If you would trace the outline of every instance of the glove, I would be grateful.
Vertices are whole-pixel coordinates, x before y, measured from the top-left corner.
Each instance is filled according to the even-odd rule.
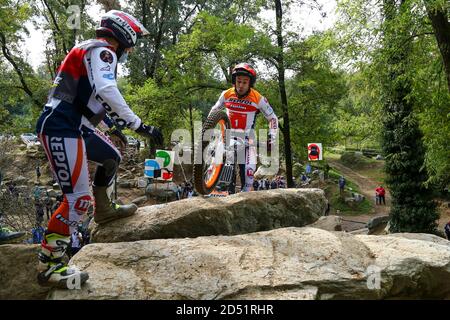
[[[128,141],[128,140],[126,137],[120,130],[116,129],[113,129],[107,132],[113,142],[120,148],[126,148]]]
[[[153,138],[154,142],[158,145],[162,145],[163,143],[163,136],[160,130],[156,127],[152,126],[148,126],[142,123],[141,124],[137,130],[136,128],[136,133],[148,138]]]

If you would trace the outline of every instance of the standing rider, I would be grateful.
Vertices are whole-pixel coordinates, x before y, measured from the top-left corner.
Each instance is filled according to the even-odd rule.
[[[106,135],[95,127],[108,116],[121,128],[128,128],[148,138],[153,138],[156,144],[161,144],[163,139],[161,133],[157,128],[145,125],[137,115],[130,109],[118,89],[116,81],[117,62],[124,62],[139,38],[149,33],[140,22],[132,16],[124,12],[113,10],[103,15],[99,26],[96,30],[96,39],[87,40],[73,47],[60,66],[47,102],[37,124],[37,132],[53,171],[63,193],[63,200],[49,221],[39,256],[39,270],[38,281],[41,285],[67,288],[69,281],[77,277],[80,285],[88,279],[88,274],[66,265],[62,259],[69,245],[71,234],[75,231],[95,198],[95,209],[94,220],[100,224],[132,215],[137,209],[136,204],[118,205],[111,201],[106,190],[111,186],[121,159],[121,154]],[[93,184],[93,199],[91,191],[87,160],[93,161],[97,166]],[[127,140],[117,129],[112,134],[119,135],[120,140]]]
[[[278,119],[267,99],[253,88],[255,84],[257,75],[253,67],[246,63],[239,63],[234,68],[232,72],[232,81],[233,87],[225,91],[223,91],[215,105],[211,109],[210,114],[226,107],[226,112],[230,120],[232,129],[240,129],[246,131],[254,128],[257,114],[261,111],[269,123],[269,146],[275,143],[278,126]],[[240,163],[239,168],[242,187],[241,191],[250,191],[253,185],[254,175],[256,168],[256,152],[255,147],[246,145],[245,148],[245,163]]]

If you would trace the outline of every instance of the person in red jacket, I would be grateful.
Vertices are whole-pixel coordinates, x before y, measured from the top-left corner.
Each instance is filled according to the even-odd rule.
[[[384,205],[385,205],[385,189],[384,189],[381,184],[375,191],[376,191],[377,203],[381,205],[382,200]]]

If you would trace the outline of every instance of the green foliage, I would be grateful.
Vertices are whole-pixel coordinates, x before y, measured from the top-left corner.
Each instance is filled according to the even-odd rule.
[[[344,198],[340,196],[338,191],[332,194],[330,203],[330,207],[334,210],[339,210],[341,214],[348,215],[352,215],[369,214],[373,208],[373,204],[372,199],[365,199],[360,202],[345,202]],[[345,192],[345,197],[351,197],[351,192]]]
[[[382,53],[385,63],[389,66],[383,80],[384,98],[385,104],[383,109],[385,114],[383,137],[383,149],[386,159],[386,170],[387,176],[386,180],[392,196],[391,222],[391,231],[396,232],[435,232],[437,215],[431,192],[425,188],[424,184],[427,179],[427,173],[424,166],[425,149],[422,142],[422,136],[417,119],[414,114],[414,100],[411,94],[411,79],[407,76],[410,63],[409,56],[412,52],[409,40],[409,32],[413,27],[411,19],[411,2],[404,2],[398,8],[392,1],[386,1],[384,11],[386,17],[384,39],[384,45]]]
[[[363,168],[370,167],[371,163],[373,163],[373,160],[371,160],[360,154],[353,152],[345,152],[345,153],[341,155],[340,161],[345,165],[351,168]]]
[[[172,131],[180,126],[182,101],[170,91],[170,88],[159,88],[153,79],[149,79],[140,87],[135,87],[131,85],[125,85],[125,98],[128,102],[133,110],[148,124],[157,126],[163,129],[163,132],[166,143]]]

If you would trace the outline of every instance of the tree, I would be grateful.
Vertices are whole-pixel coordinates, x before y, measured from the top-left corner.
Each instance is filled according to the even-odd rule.
[[[77,42],[94,37],[94,23],[87,13],[88,0],[40,0],[32,3],[32,7],[36,20],[34,23],[35,27],[39,29],[43,32],[48,31],[51,35],[47,40],[45,53],[47,70],[51,78],[53,79],[58,68],[65,57]]]
[[[450,3],[447,1],[436,1],[424,0],[424,2],[427,12],[429,18],[431,22],[440,52],[442,56],[442,60],[446,71],[447,78],[447,82],[449,93],[450,91],[450,22],[449,20],[450,16],[448,13],[450,9]]]
[[[5,0],[1,0],[0,13],[0,43],[1,55],[9,64],[16,75],[18,83],[13,85],[18,89],[22,90],[36,106],[42,107],[42,103],[34,92],[33,80],[34,76],[32,68],[27,64],[21,56],[18,44],[22,39],[21,32],[28,33],[24,25],[31,15],[31,9],[25,1],[18,1],[15,3]]]
[[[409,62],[404,75],[410,82],[410,92],[408,97],[413,105],[413,110],[419,123],[420,128],[424,134],[423,141],[425,145],[425,162],[428,175],[427,185],[431,188],[436,188],[443,191],[450,183],[450,151],[446,144],[450,137],[450,119],[448,115],[450,96],[447,85],[448,78],[443,61],[443,56],[436,40],[436,34],[428,13],[431,9],[448,8],[448,2],[440,1],[409,0],[408,4],[411,9],[406,11],[402,14],[410,19],[409,33],[404,40],[410,49],[407,56]],[[327,44],[334,53],[334,60],[350,72],[358,71],[361,75],[360,82],[368,85],[352,90],[348,98],[354,99],[355,93],[371,104],[372,114],[373,119],[381,119],[382,111],[384,104],[384,91],[383,84],[388,77],[380,78],[386,69],[387,62],[381,52],[383,45],[382,7],[375,5],[371,2],[363,0],[338,0],[339,16],[338,22],[333,31],[328,33],[330,39],[321,43]]]
[[[384,95],[384,114],[383,149],[386,159],[387,182],[392,196],[392,205],[390,215],[391,232],[435,232],[437,215],[430,191],[425,188],[424,184],[427,179],[427,174],[424,165],[424,147],[422,141],[422,134],[419,128],[418,122],[413,112],[413,102],[411,98],[411,80],[406,76],[409,65],[409,55],[412,49],[409,33],[411,26],[411,1],[401,1],[398,6],[394,0],[384,0],[383,5],[384,23],[383,46],[382,52],[386,71],[383,81]]]
[[[285,79],[284,47],[283,34],[283,10],[281,0],[275,0],[276,22],[276,30],[278,53],[274,58],[276,62],[276,66],[278,73],[278,83],[283,113],[282,115],[283,119],[283,125],[281,128],[283,133],[285,150],[286,164],[286,178],[288,187],[294,187],[292,172],[292,157],[291,142],[290,129],[289,114],[288,101],[286,92]]]

